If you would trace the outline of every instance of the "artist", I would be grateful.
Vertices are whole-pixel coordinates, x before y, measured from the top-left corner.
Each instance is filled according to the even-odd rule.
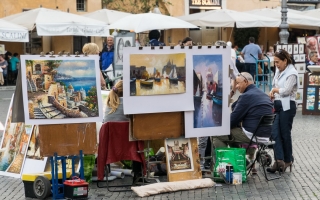
[[[230,127],[231,128],[230,135],[224,136],[219,136],[213,137],[213,143],[215,148],[220,147],[227,147],[228,144],[231,147],[239,147],[239,144],[248,144],[258,124],[261,117],[265,115],[272,115],[273,104],[270,98],[261,90],[254,85],[253,79],[251,75],[246,72],[241,72],[236,78],[236,89],[243,95],[240,95],[237,101],[233,103],[232,108]],[[261,127],[257,133],[258,142],[268,142],[271,135],[271,127]],[[249,154],[249,159],[253,160],[255,152],[255,148],[249,148],[247,153]],[[256,173],[256,170],[254,169],[252,173]],[[255,142],[255,137],[252,141]]]

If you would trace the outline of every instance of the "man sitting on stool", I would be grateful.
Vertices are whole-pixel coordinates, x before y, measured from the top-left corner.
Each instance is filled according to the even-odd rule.
[[[222,136],[216,136],[212,138],[213,143],[215,148],[220,147],[227,147],[228,144],[231,147],[239,147],[239,144],[244,143],[250,143],[251,138],[258,124],[261,117],[265,115],[269,115],[273,114],[272,110],[273,108],[273,104],[270,98],[261,90],[254,85],[253,79],[251,75],[246,72],[241,72],[236,78],[236,86],[237,90],[241,93],[237,101],[232,104],[232,108],[230,128],[230,135]],[[258,129],[256,136],[257,135],[258,142],[268,142],[271,135],[271,127],[262,127]],[[249,148],[248,155],[249,153],[249,159],[253,160],[255,152],[255,148]],[[256,173],[256,169],[252,169],[252,173]],[[254,137],[253,142],[256,142]]]

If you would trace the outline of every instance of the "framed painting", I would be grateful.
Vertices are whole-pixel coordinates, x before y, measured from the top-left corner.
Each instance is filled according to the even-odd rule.
[[[22,171],[24,164],[29,143],[31,134],[33,127],[32,125],[26,125],[23,123],[15,123],[11,122],[12,114],[12,109],[13,95],[11,101],[8,111],[5,127],[2,138],[1,143],[0,166],[0,175],[8,176],[17,178],[21,178]]]
[[[305,73],[306,69],[306,63],[296,63],[295,66],[299,74],[300,73]]]
[[[293,47],[293,53],[291,54],[299,54],[299,45],[298,44],[294,44]]]
[[[135,40],[136,34],[132,32],[119,32],[117,36],[114,39],[114,70],[122,70],[123,68],[123,48],[126,47],[134,47],[135,45]],[[115,73],[115,77],[117,77],[116,75]]]
[[[304,48],[304,44],[299,44],[299,54],[304,54],[305,53]]]
[[[301,52],[306,54],[308,59],[309,59],[309,53],[312,51],[316,51],[318,55],[319,58],[320,56],[319,57],[318,42],[318,38],[314,36],[311,36],[306,38],[306,46],[302,45],[300,46],[299,44],[299,55],[300,53]],[[301,51],[300,50],[301,48]],[[303,49],[303,52],[302,51]]]
[[[298,74],[298,88],[303,88],[304,86],[304,74]]]
[[[304,37],[297,37],[297,43],[300,44],[306,44],[306,38]]]
[[[173,48],[167,47],[151,49],[151,47],[145,47],[141,48],[135,47],[126,47],[124,50],[123,93],[124,107],[124,114],[160,113],[163,112],[190,111],[194,110],[192,95],[192,81],[193,77],[190,56],[186,56],[189,49]]]
[[[296,98],[295,99],[298,104],[302,104],[303,100],[303,89],[298,89],[298,90],[296,94]]]
[[[192,49],[192,53],[190,56],[192,60],[194,78],[193,79],[193,93],[194,111],[189,112],[185,112],[185,138],[197,137],[221,135],[226,135],[230,134],[230,115],[228,101],[228,96],[230,89],[230,79],[228,75],[228,71],[230,62],[230,49],[218,48],[209,49],[204,47],[201,49]]]
[[[102,121],[101,89],[100,82],[99,56],[81,56],[57,57],[53,56],[41,57],[38,55],[21,55],[22,88],[25,117],[25,122],[28,124],[63,124],[89,122],[95,122]]]
[[[294,53],[293,58],[295,62],[300,62],[300,58],[299,54],[295,54]]]
[[[276,45],[276,51],[275,52],[280,50],[281,48],[282,50],[282,45]]]
[[[305,54],[299,54],[299,62],[304,62],[305,64],[305,58],[306,60]]]
[[[307,87],[307,91],[306,104],[306,108],[307,110],[311,110],[311,111],[315,110],[315,94],[316,88],[314,87]]]
[[[290,54],[294,53],[293,52],[293,48],[292,50],[293,46],[292,44],[288,44],[287,47],[287,52]]]
[[[288,48],[288,45],[281,45],[281,49],[285,50],[286,52]]]
[[[5,54],[5,45],[4,44],[0,44],[0,54]]]

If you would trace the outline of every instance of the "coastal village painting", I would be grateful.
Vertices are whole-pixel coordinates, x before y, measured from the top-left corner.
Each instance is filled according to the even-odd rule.
[[[172,54],[130,54],[130,96],[137,96],[158,95],[171,94],[186,93],[186,53],[174,53]]]
[[[26,119],[35,121],[39,124],[73,123],[88,122],[95,121],[88,119],[99,117],[99,104],[100,90],[97,92],[97,84],[98,86],[96,66],[97,63],[95,59],[66,59],[62,58],[52,59],[41,58],[33,59],[29,59],[22,57],[22,73],[25,75],[22,80],[26,84],[23,84],[24,105],[28,108],[25,112]],[[62,119],[77,118],[82,120],[64,120]]]

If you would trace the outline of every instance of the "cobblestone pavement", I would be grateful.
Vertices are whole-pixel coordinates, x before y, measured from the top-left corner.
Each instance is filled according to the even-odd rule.
[[[299,106],[297,114],[294,120],[293,129],[293,142],[295,162],[291,173],[286,171],[280,179],[267,182],[259,169],[257,176],[248,176],[248,181],[238,186],[231,186],[223,184],[221,187],[183,191],[161,194],[145,198],[139,198],[134,192],[109,192],[103,188],[97,188],[95,184],[90,184],[89,199],[98,199],[96,200],[108,199],[184,199],[242,199],[320,199],[320,177],[318,173],[320,166],[318,156],[320,152],[319,148],[320,134],[318,123],[320,122],[320,116],[303,116],[301,113],[301,106]],[[22,180],[3,176],[0,176],[0,199],[8,199],[12,200],[21,199],[26,199],[24,196],[24,188]]]

